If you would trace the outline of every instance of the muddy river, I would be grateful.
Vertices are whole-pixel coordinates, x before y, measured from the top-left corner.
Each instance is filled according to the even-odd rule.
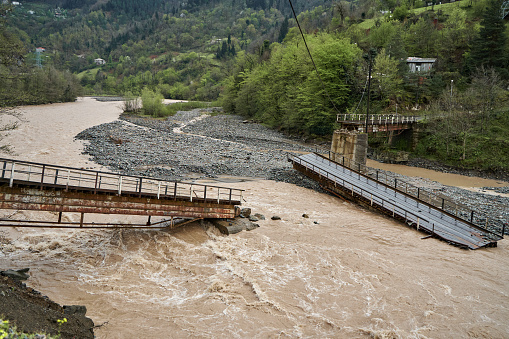
[[[0,229],[0,268],[32,268],[28,284],[60,304],[86,304],[89,316],[100,326],[95,332],[98,338],[180,338],[185,337],[220,338],[325,338],[509,338],[509,248],[507,240],[500,241],[498,247],[473,251],[462,250],[435,239],[422,239],[423,234],[394,221],[333,197],[290,184],[259,180],[224,184],[246,190],[244,205],[267,217],[256,230],[225,237],[205,223],[191,224],[175,231],[117,230],[70,231],[58,230]],[[24,121],[5,141],[12,144],[18,158],[28,160],[80,167],[97,168],[82,152],[82,143],[73,140],[74,135],[91,126],[117,119],[120,112],[119,103],[101,103],[86,97],[75,103],[29,107],[22,110]],[[2,211],[3,215],[19,214],[29,218],[29,212]],[[279,215],[283,220],[269,220],[272,215]]]

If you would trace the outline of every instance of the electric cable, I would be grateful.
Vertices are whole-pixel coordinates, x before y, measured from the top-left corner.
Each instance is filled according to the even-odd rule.
[[[364,96],[366,92],[366,89],[368,82],[369,79],[367,78],[363,91],[361,98],[354,112],[352,113],[355,114],[359,108]]]
[[[329,93],[326,88],[315,63],[311,53],[304,35],[297,17],[293,4],[291,0],[288,0],[292,10],[293,14],[302,37],[309,56],[316,72],[322,87],[322,88],[325,92],[329,100],[333,106],[335,110],[339,113],[341,113],[334,103]]]

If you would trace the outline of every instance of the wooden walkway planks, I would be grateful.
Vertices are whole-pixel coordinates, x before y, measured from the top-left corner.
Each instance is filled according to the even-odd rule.
[[[294,168],[317,180],[328,189],[361,203],[377,209],[388,215],[414,226],[419,229],[456,245],[473,249],[484,247],[495,246],[502,237],[455,216],[443,210],[367,176],[343,166],[315,153],[311,153],[288,159],[294,164]]]

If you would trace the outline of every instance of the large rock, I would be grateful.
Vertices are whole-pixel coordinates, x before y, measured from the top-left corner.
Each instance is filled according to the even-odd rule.
[[[29,271],[29,268],[23,268],[25,269],[15,270],[9,269],[5,271],[0,271],[0,275],[9,277],[15,280],[22,281],[26,280],[31,276],[26,273]]]
[[[215,227],[219,229],[221,233],[229,235],[234,234],[241,232],[245,230],[249,231],[259,227],[259,225],[252,222],[245,218],[237,218],[233,219],[209,219]]]
[[[240,212],[240,217],[243,218],[249,218],[251,215],[251,208],[242,208]]]

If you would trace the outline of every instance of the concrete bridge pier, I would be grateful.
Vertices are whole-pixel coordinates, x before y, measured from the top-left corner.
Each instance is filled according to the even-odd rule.
[[[335,161],[339,163],[344,163],[342,157],[349,160],[348,167],[353,168],[354,166],[360,168],[365,168],[366,164],[368,144],[368,134],[356,131],[340,130],[336,130],[333,135],[331,147],[331,160]]]

